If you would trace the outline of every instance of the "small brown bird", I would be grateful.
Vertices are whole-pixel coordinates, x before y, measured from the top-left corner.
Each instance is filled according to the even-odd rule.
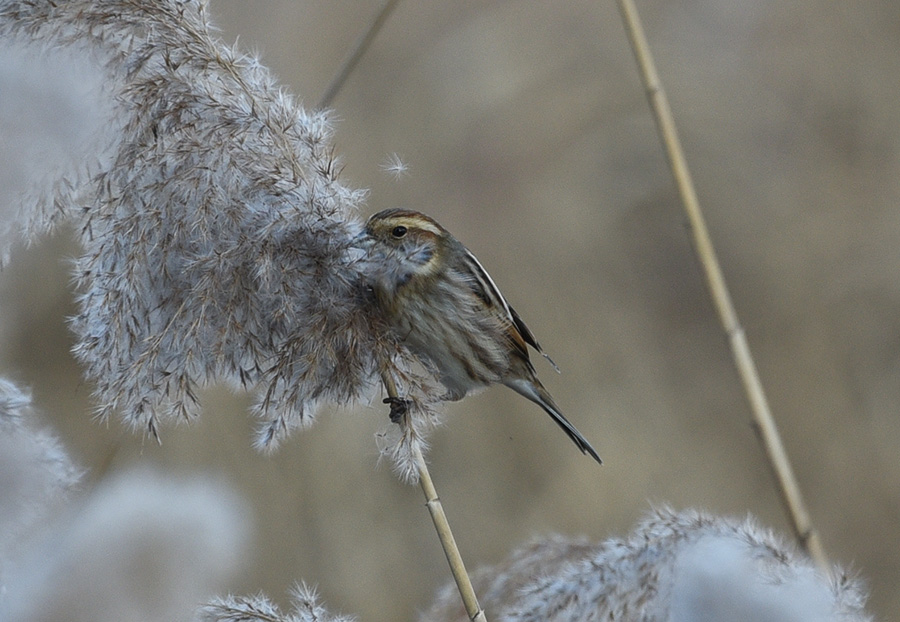
[[[537,377],[528,352],[529,344],[556,368],[555,364],[543,351],[533,334],[501,294],[491,278],[471,252],[433,219],[418,212],[404,209],[388,209],[370,216],[361,238],[372,262],[377,266],[372,286],[375,301],[402,341],[431,368],[448,392],[442,398],[456,402],[472,391],[496,383],[502,383],[542,407],[567,434],[582,452],[601,462],[595,450],[564,416]]]

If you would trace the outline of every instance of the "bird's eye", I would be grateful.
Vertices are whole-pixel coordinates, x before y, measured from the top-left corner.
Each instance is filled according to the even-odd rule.
[[[397,226],[392,229],[391,233],[393,237],[398,239],[404,237],[407,233],[408,229],[404,226]]]

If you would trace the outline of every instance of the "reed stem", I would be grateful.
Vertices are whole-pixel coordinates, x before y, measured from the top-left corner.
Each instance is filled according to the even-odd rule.
[[[413,441],[411,445],[419,476],[419,482],[426,499],[426,504],[459,591],[468,616],[474,622],[488,622],[480,606],[453,535],[448,521],[430,475],[425,459],[417,442]],[[394,380],[387,371],[382,376],[383,383],[389,397],[396,399],[400,397]],[[409,425],[408,418],[402,418],[397,425]]]
[[[690,225],[695,249],[705,274],[713,301],[721,323],[730,343],[733,359],[751,406],[753,424],[758,434],[776,479],[777,485],[799,543],[822,569],[828,568],[828,561],[817,532],[813,526],[770,408],[743,328],[740,323],[712,243],[677,132],[675,121],[659,76],[635,5],[633,0],[617,0],[626,30],[640,69],[641,76],[661,139]]]
[[[321,110],[329,106],[349,76],[369,47],[377,34],[400,0],[386,0],[380,10],[369,24],[366,30],[358,39],[353,50],[348,56],[317,104],[317,109]]]

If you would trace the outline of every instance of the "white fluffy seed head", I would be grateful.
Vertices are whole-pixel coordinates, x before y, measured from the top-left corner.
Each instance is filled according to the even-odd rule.
[[[118,412],[136,428],[156,436],[160,421],[193,417],[198,413],[197,388],[211,381],[225,381],[259,392],[254,410],[264,421],[258,443],[271,448],[290,431],[310,422],[320,402],[345,402],[370,394],[383,371],[401,372],[412,360],[380,327],[360,292],[362,263],[352,241],[360,229],[357,210],[365,194],[340,184],[328,117],[303,110],[256,59],[220,42],[212,33],[205,2],[194,0],[149,2],[73,0],[59,4],[26,0],[6,2],[0,18],[0,34],[32,44],[88,51],[114,105],[104,120],[117,132],[93,174],[77,177],[83,191],[76,211],[67,195],[53,195],[80,234],[84,251],[75,264],[79,309],[71,324],[77,338],[74,351],[95,386],[100,416]],[[48,223],[47,211],[36,210],[37,230]],[[422,394],[421,384],[406,391]]]
[[[839,568],[823,573],[805,556],[751,519],[739,521],[692,510],[677,512],[663,508],[646,517],[627,538],[613,538],[597,544],[561,537],[543,538],[518,550],[500,565],[478,571],[472,579],[483,606],[497,618],[512,622],[586,622],[592,620],[666,622],[697,622],[759,620],[775,622],[872,622],[864,610],[865,594],[862,585]],[[458,594],[449,585],[421,620],[466,620],[458,614]]]

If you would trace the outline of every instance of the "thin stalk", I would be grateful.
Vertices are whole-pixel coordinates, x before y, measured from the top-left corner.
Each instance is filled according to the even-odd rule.
[[[479,604],[445,513],[419,445],[414,441],[411,445],[419,477],[419,482],[425,496],[426,504],[445,554],[468,616],[474,622],[488,622],[485,615]],[[400,0],[386,0],[381,8],[362,35],[318,102],[317,108],[321,110],[330,105]],[[390,374],[386,372],[381,375],[387,394],[392,398],[398,399],[399,395],[396,384]],[[401,419],[397,424],[405,425],[407,420]]]
[[[400,0],[386,0],[365,31],[358,39],[353,50],[346,59],[321,98],[317,105],[317,109],[321,110],[329,106],[349,76],[371,44],[377,34],[386,21]]]
[[[751,407],[753,422],[775,476],[779,491],[800,544],[822,569],[828,568],[827,557],[806,508],[800,489],[778,431],[770,408],[743,328],[740,323],[710,237],[678,135],[673,115],[659,76],[636,8],[632,0],[617,0],[629,39],[639,66],[641,76],[681,199],[687,215],[693,237],[694,247],[704,271],[719,318],[730,343],[733,358]]]
[[[468,616],[474,622],[487,622],[485,615],[479,604],[475,593],[439,498],[436,491],[423,455],[417,443],[413,441],[412,446],[419,476],[419,482],[426,499],[426,506],[431,516],[442,547],[445,553],[452,574],[461,596]],[[386,371],[381,377],[389,398],[400,398],[394,379]],[[397,424],[404,425],[406,419],[401,419]]]

